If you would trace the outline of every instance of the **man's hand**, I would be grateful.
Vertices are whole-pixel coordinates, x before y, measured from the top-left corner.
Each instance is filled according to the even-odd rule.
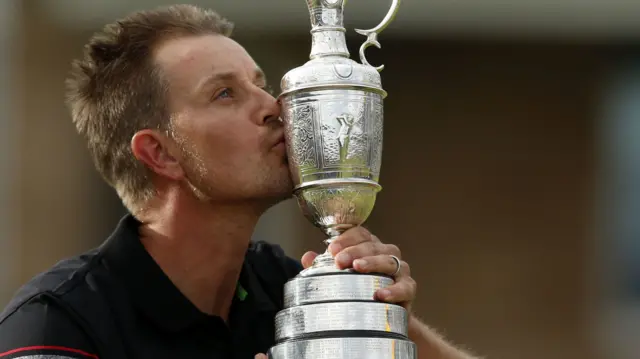
[[[416,295],[416,282],[410,275],[409,265],[401,259],[401,253],[398,247],[394,245],[381,243],[380,239],[363,227],[357,226],[346,231],[331,243],[329,250],[334,257],[339,268],[351,268],[361,273],[379,273],[394,276],[395,284],[377,291],[374,299],[389,303],[399,304],[410,311],[412,302]],[[302,258],[303,268],[308,268],[318,254],[313,252],[307,252]],[[397,257],[400,261],[400,267],[398,271],[398,264],[392,256]]]

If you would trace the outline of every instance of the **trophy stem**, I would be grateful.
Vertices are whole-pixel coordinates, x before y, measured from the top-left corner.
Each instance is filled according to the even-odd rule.
[[[333,257],[329,251],[328,248],[330,245],[337,237],[334,236],[326,239],[323,242],[326,246],[325,252],[317,256],[314,260],[312,265],[316,267],[327,266],[335,266],[335,261]]]
[[[305,269],[299,273],[299,277],[306,277],[325,274],[338,273],[346,273],[353,271],[350,269],[339,269],[336,265],[335,260],[331,253],[329,252],[328,247],[338,236],[333,236],[323,241],[327,248],[326,248],[324,252],[316,257],[309,268]]]

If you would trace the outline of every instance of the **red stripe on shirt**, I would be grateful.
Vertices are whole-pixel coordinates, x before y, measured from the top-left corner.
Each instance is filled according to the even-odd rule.
[[[60,346],[28,346],[30,347],[25,347],[13,349],[2,353],[0,353],[0,358],[13,354],[25,351],[38,350],[53,350],[66,352],[70,353],[79,354],[88,357],[88,358],[99,359],[98,355],[88,353],[78,349],[69,348]]]

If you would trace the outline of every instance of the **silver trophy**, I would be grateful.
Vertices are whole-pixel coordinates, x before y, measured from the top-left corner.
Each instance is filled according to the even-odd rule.
[[[306,218],[327,234],[326,245],[345,230],[363,224],[373,209],[377,193],[381,190],[379,179],[383,138],[383,99],[387,96],[381,85],[380,67],[373,67],[367,62],[364,52],[371,45],[381,48],[376,36],[393,20],[401,0],[393,0],[391,8],[381,23],[372,29],[355,31],[367,37],[360,49],[361,64],[351,60],[346,44],[343,11],[346,0],[306,0],[312,23],[312,46],[309,62],[288,72],[281,81],[282,92],[280,96],[290,169],[295,185],[294,193]],[[408,314],[403,307],[374,301],[375,290],[391,285],[394,279],[384,275],[360,274],[350,269],[338,269],[331,254],[327,251],[315,259],[314,264],[285,284],[284,307],[276,316],[276,344],[267,354],[273,359],[413,359],[417,357],[416,346],[407,338]]]

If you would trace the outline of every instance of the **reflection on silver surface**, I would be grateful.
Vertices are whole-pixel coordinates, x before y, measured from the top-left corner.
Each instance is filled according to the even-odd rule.
[[[324,303],[293,307],[280,311],[276,317],[276,341],[278,342],[284,339],[296,338],[306,334],[331,331],[349,331],[353,330],[364,331],[371,331],[395,334],[406,336],[408,320],[406,310],[398,305],[370,302],[341,302],[339,303]]]
[[[297,277],[285,284],[284,293],[285,291],[284,307],[287,308],[294,306],[323,302],[360,301],[372,301],[377,290],[393,284],[393,279],[384,276],[368,275],[363,274],[341,275],[331,275],[307,277]]]
[[[417,358],[417,352],[415,344],[407,340],[384,338],[363,338],[348,337],[344,338],[335,338],[313,339],[287,342],[276,345],[269,352],[269,358],[288,359],[401,359],[413,359]]]

